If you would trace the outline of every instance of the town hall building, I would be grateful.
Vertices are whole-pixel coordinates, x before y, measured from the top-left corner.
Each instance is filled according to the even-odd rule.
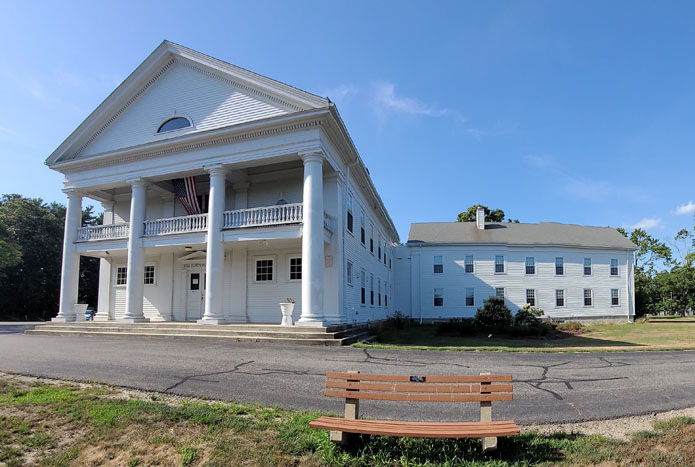
[[[564,248],[568,274],[558,281],[567,292],[567,303],[573,303],[576,286],[571,279],[575,261],[585,261],[587,247],[598,252],[589,256],[594,273],[617,258],[620,281],[608,278],[619,292],[619,305],[594,310],[594,316],[634,317],[632,244],[614,242],[610,234],[594,236],[591,245],[563,243],[562,236],[578,234],[541,225],[535,230],[516,225],[503,230],[488,225],[489,236],[471,236],[462,230],[476,227],[414,225],[405,247],[333,102],[165,40],[45,161],[50,168],[63,174],[67,204],[58,322],[74,322],[82,307],[77,303],[80,255],[100,258],[97,320],[131,323],[167,321],[195,322],[200,324],[255,323],[281,324],[280,304],[295,304],[291,317],[297,326],[322,327],[380,321],[398,311],[409,317],[449,318],[467,316],[489,295],[504,291],[513,310],[530,297],[542,304],[561,287],[539,281],[533,298],[513,273],[516,261],[536,261],[538,278],[558,248]],[[467,276],[470,255],[476,272],[502,255],[505,271],[484,286],[471,287],[473,275]],[[103,225],[81,226],[82,199],[101,201],[104,210]],[[597,304],[608,286],[591,286]],[[528,236],[546,239],[560,236],[546,244],[523,240]],[[566,316],[569,309],[550,308],[547,315]]]

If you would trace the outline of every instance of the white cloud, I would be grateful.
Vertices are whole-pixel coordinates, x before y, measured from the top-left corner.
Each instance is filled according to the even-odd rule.
[[[662,219],[658,218],[643,218],[643,219],[634,224],[630,225],[623,225],[623,227],[629,230],[642,229],[647,230],[652,229],[663,228],[662,223]]]
[[[695,214],[695,204],[691,201],[690,201],[686,204],[684,204],[680,206],[675,210],[675,214],[680,215],[682,215]]]
[[[395,85],[392,83],[379,83],[375,85],[375,103],[379,109],[402,113],[412,115],[419,115],[432,117],[453,116],[465,122],[465,118],[455,111],[444,108],[440,108],[426,104],[414,98],[403,96],[397,96],[395,92]]]
[[[339,103],[345,100],[350,96],[358,93],[358,89],[354,86],[349,84],[340,84],[332,88],[322,90],[320,95],[328,97],[333,102]]]

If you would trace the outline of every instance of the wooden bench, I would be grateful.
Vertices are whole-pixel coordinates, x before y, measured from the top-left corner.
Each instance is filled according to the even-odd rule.
[[[512,376],[482,373],[478,376],[424,376],[365,374],[350,372],[326,372],[325,397],[345,398],[345,418],[321,416],[309,424],[310,428],[331,430],[331,441],[341,445],[348,445],[353,443],[357,434],[412,437],[419,438],[482,438],[484,450],[491,451],[497,449],[497,437],[518,435],[521,431],[514,421],[492,421],[492,401],[512,401]],[[390,401],[421,402],[480,402],[480,422],[423,422],[368,420],[359,420],[359,399]]]

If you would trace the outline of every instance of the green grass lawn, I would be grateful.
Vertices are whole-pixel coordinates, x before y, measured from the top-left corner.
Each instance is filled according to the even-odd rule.
[[[490,339],[486,335],[466,337],[456,337],[436,336],[434,325],[413,326],[402,329],[386,326],[378,332],[376,341],[369,344],[354,344],[359,347],[419,350],[499,351],[542,352],[582,352],[676,350],[695,350],[695,318],[659,318],[646,322],[619,324],[597,324],[586,326],[586,332],[579,335],[565,334],[563,338],[512,338],[493,335]]]
[[[25,465],[64,466],[100,465],[136,466],[141,465],[213,466],[276,465],[314,466],[321,465],[350,466],[462,466],[641,464],[646,465],[692,465],[695,461],[695,419],[683,417],[655,424],[653,431],[637,432],[629,443],[600,437],[565,434],[544,435],[528,432],[516,437],[500,439],[498,452],[487,454],[482,452],[479,440],[422,440],[405,438],[375,437],[365,440],[357,450],[348,453],[330,443],[327,432],[309,429],[307,423],[321,414],[314,412],[296,411],[250,404],[211,403],[183,398],[161,400],[161,394],[134,395],[116,388],[94,385],[45,384],[0,374],[0,465],[14,466]]]

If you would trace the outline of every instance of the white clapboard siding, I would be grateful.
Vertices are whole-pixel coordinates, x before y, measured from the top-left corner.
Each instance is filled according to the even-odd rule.
[[[79,155],[88,155],[133,146],[187,133],[209,130],[284,114],[289,112],[276,104],[268,103],[247,91],[242,92],[231,84],[209,74],[203,73],[179,63],[175,63],[163,74],[114,121],[95,138]],[[184,116],[193,120],[193,128],[157,135],[157,129],[164,121],[173,116]]]
[[[289,256],[301,255],[299,248],[291,250],[249,250],[248,257],[247,313],[250,323],[263,323],[280,324],[282,316],[279,303],[285,302],[287,298],[294,298],[296,302],[293,313],[293,320],[298,320],[301,315],[301,281],[289,281]],[[275,261],[275,280],[271,282],[255,282],[255,260],[260,257],[272,257]]]
[[[114,319],[118,320],[118,319],[122,318],[125,312],[126,302],[126,288],[123,286],[114,287],[114,293],[112,294],[113,300],[111,308],[114,313]]]

